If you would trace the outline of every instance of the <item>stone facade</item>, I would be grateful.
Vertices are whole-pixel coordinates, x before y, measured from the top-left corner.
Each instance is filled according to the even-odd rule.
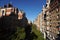
[[[40,24],[42,24],[42,26],[39,27],[43,27],[43,31],[41,31],[44,34],[44,38],[48,39],[48,40],[56,40],[56,38],[58,38],[58,35],[60,35],[60,0],[46,0],[46,5],[45,6],[43,6],[42,13],[41,14],[42,14],[42,17],[41,17],[41,15],[40,16],[38,20],[40,20],[39,22],[41,22]],[[39,24],[36,19],[36,22],[34,22]],[[41,22],[41,20],[43,21]],[[41,28],[40,29],[41,30]],[[39,16],[39,15],[38,15]],[[42,19],[41,19],[42,18]],[[37,25],[37,24],[36,24]],[[60,36],[59,37],[60,37]]]
[[[47,38],[51,39],[49,40],[54,40],[58,37],[57,36],[60,32],[59,33],[60,29],[59,31],[60,23],[59,25],[60,22],[60,18],[59,20],[60,16],[59,17],[60,13],[60,8],[59,10],[60,6],[59,7],[60,3],[59,5],[60,1],[58,0],[48,0],[50,1],[47,0],[46,7],[45,5],[46,12],[45,10],[46,16],[46,28]]]
[[[46,30],[47,34],[47,37],[51,40],[51,39],[54,40],[56,40],[54,39],[58,36],[57,35],[59,32],[58,28],[57,28],[60,24],[57,23],[60,23],[60,20],[58,15],[60,15],[59,8],[60,8],[59,5],[59,0],[50,0],[49,8],[47,8],[47,6],[49,5],[47,4],[46,9],[47,9],[46,12],[46,19],[47,25],[46,26],[47,30],[46,28],[47,32]],[[53,8],[53,6],[54,6],[54,7]],[[58,19],[59,19],[59,20],[58,21]]]

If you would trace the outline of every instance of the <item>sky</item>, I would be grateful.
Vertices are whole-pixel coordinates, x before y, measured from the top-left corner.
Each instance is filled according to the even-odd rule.
[[[9,2],[13,4],[12,5],[20,10],[20,9],[24,10],[24,11],[26,14],[27,19],[31,21],[35,20],[35,17],[36,19],[38,15],[42,10],[43,5],[47,4],[46,3],[46,0],[0,0],[0,6],[3,6],[4,4],[8,4]]]

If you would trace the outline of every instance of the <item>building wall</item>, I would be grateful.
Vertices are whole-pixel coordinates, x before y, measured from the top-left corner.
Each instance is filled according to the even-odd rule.
[[[46,28],[47,26],[47,31],[50,33],[47,33],[47,36],[51,39],[55,39],[56,38],[59,31],[57,27],[60,25],[57,23],[60,23],[60,20],[58,16],[60,15],[60,14],[59,10],[60,12],[59,7],[60,9],[58,0],[54,0],[53,2],[50,2],[49,7],[46,11],[47,18],[46,16],[47,23]],[[53,6],[54,6],[54,7],[53,8]],[[58,19],[59,19],[59,20],[58,21]],[[48,36],[48,34],[49,34],[49,35]]]
[[[60,32],[60,8],[59,4],[60,6],[59,2],[60,2],[59,0],[46,0],[47,2],[46,1],[46,6],[43,6],[42,11],[42,12],[40,15],[40,12],[38,16],[40,16],[36,18],[35,23],[37,25],[39,25],[40,29],[40,31],[44,34],[44,38],[48,37],[50,40],[54,40],[52,39],[56,40],[54,39],[58,36],[56,35],[60,33],[59,30]],[[43,14],[42,15],[41,17],[41,14]]]
[[[4,6],[4,7],[0,8],[0,17],[5,16],[9,16],[13,11],[15,15],[16,14],[17,15],[18,13],[18,19],[22,19],[23,17],[23,12],[14,7],[11,6],[13,5],[8,4]],[[5,7],[5,6],[6,6],[7,7]],[[18,12],[17,13],[17,11],[18,11]]]
[[[2,8],[0,9],[2,16],[8,16],[12,13],[10,12],[14,12],[14,8],[10,7],[12,8]]]
[[[43,31],[42,22],[43,22],[42,15],[42,11],[40,14],[40,29],[41,33]]]

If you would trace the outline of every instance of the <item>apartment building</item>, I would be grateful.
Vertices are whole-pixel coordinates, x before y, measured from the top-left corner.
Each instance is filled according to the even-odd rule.
[[[40,27],[40,31],[44,34],[44,38],[48,39],[49,40],[56,40],[56,38],[60,37],[60,0],[46,0],[46,4],[47,5],[43,6],[41,14],[40,12],[35,22],[35,24],[39,26]],[[42,13],[42,17],[41,15]]]
[[[60,15],[59,17],[60,13],[60,5],[59,7],[60,3],[59,5],[60,1],[60,0],[47,0],[46,7],[47,10],[45,11],[46,15],[46,26],[47,30],[46,28],[47,36],[50,40],[55,40],[57,38],[57,34],[59,34],[60,32],[59,33],[60,29],[59,31],[60,27],[59,29],[60,25]]]

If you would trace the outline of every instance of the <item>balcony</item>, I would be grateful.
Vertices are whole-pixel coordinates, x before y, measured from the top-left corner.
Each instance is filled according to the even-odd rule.
[[[50,3],[50,12],[56,8],[59,4],[57,0],[56,0]]]

